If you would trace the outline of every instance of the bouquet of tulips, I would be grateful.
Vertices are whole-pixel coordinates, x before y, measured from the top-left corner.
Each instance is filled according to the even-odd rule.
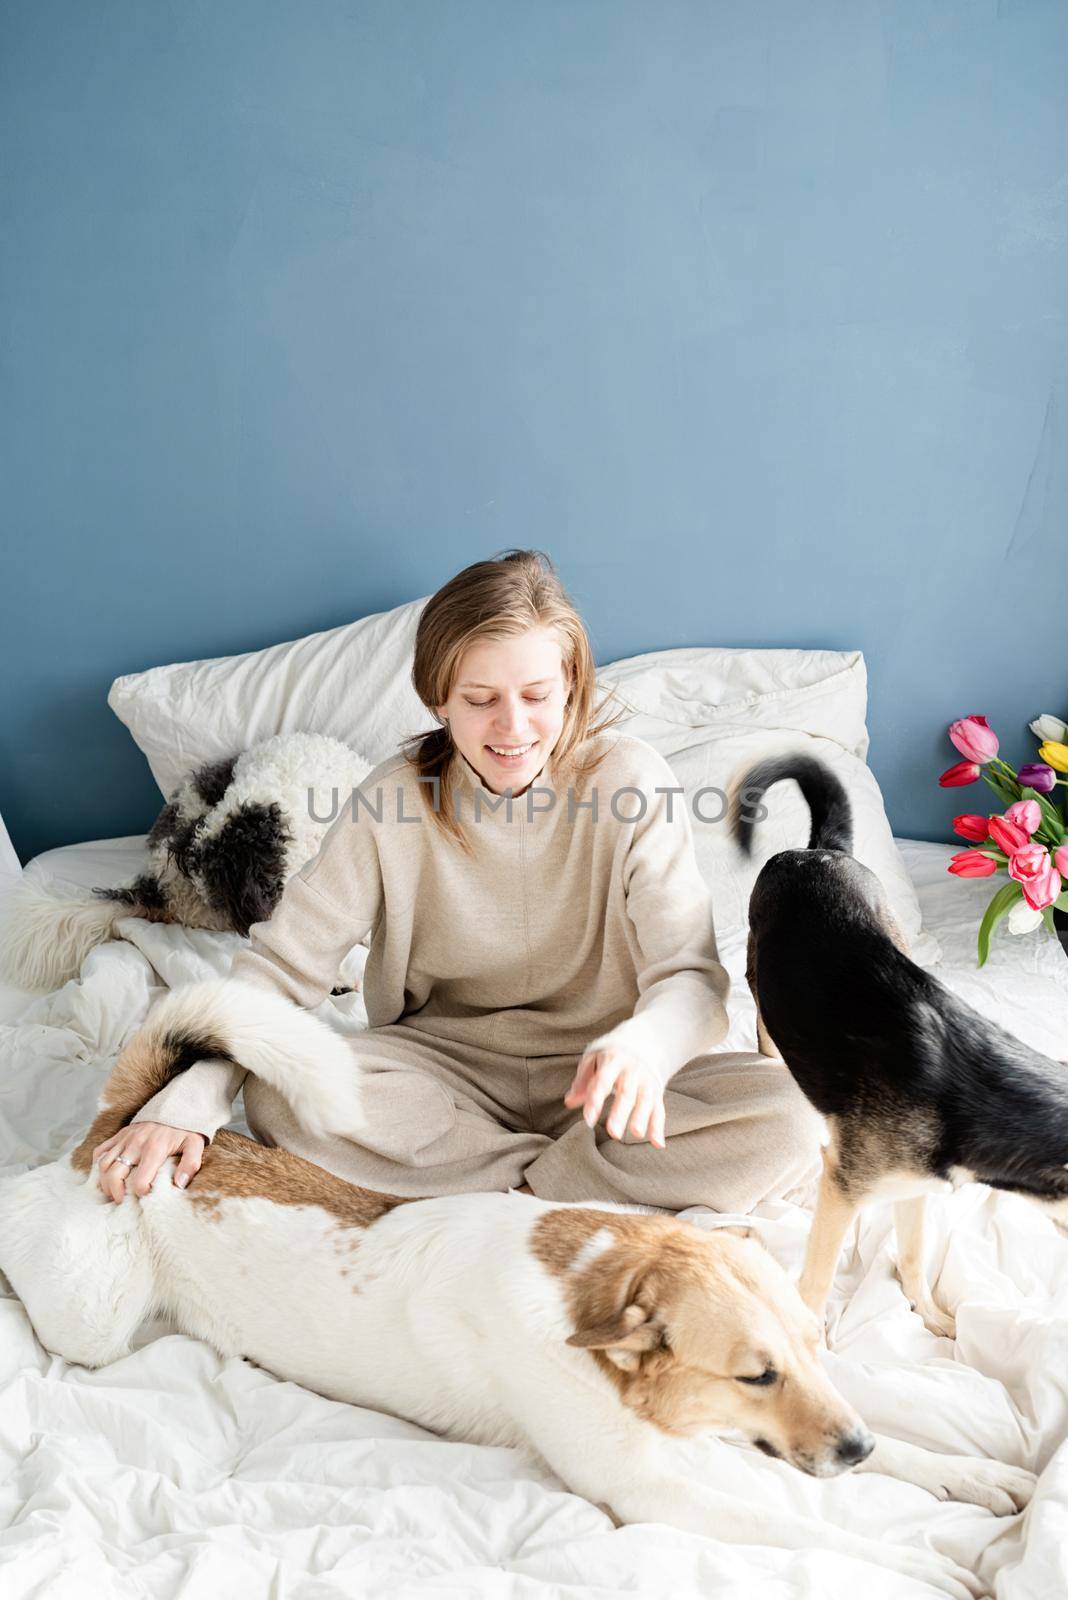
[[[953,819],[954,831],[974,846],[954,855],[947,870],[964,878],[988,877],[1004,869],[1010,880],[991,898],[978,932],[978,965],[985,964],[994,927],[1007,914],[1010,934],[1024,934],[1044,923],[1054,931],[1053,909],[1068,913],[1068,894],[1061,887],[1068,874],[1068,829],[1055,789],[1068,782],[1068,724],[1056,717],[1045,714],[1029,725],[1040,742],[1039,761],[1022,766],[1017,773],[998,756],[999,740],[982,715],[970,715],[951,724],[948,737],[964,758],[939,778],[940,787],[967,786],[982,777],[1007,807],[1002,815],[961,814]]]

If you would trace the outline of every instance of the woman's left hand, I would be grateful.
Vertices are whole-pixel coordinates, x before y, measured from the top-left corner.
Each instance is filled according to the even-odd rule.
[[[596,1126],[608,1096],[614,1093],[614,1101],[605,1129],[612,1138],[622,1139],[627,1128],[638,1139],[648,1139],[657,1148],[665,1148],[665,1112],[662,1086],[654,1073],[635,1058],[618,1049],[609,1047],[587,1052],[579,1062],[573,1082],[564,1098],[567,1107],[583,1106],[584,1121],[592,1128]]]

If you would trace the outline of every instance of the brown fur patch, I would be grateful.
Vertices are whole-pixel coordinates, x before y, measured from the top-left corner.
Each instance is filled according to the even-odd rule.
[[[231,1198],[262,1198],[281,1205],[314,1205],[331,1213],[343,1227],[365,1229],[394,1208],[413,1201],[401,1197],[378,1193],[352,1185],[310,1162],[282,1149],[266,1146],[233,1131],[222,1130],[205,1151],[201,1166],[190,1182],[188,1193],[192,1204],[217,1220],[220,1201]]]
[[[92,1150],[117,1133],[166,1082],[170,1074],[161,1039],[147,1026],[135,1036],[120,1055],[101,1091],[100,1108],[85,1138],[72,1154],[71,1163],[75,1170],[87,1173],[92,1165]]]
[[[562,1209],[546,1212],[536,1220],[532,1234],[532,1245],[535,1256],[549,1271],[557,1275],[568,1272],[582,1247],[599,1231],[606,1228],[621,1242],[633,1236],[633,1231],[628,1235],[627,1224],[642,1220],[638,1217],[625,1214],[582,1209]]]
[[[624,1370],[599,1348],[586,1351],[615,1386],[622,1403],[667,1434],[686,1434],[690,1381],[672,1349],[664,1347],[663,1330],[695,1287],[705,1294],[722,1278],[724,1295],[739,1287],[755,1293],[758,1285],[733,1261],[724,1260],[714,1238],[674,1218],[645,1214],[633,1215],[581,1210],[557,1210],[539,1217],[531,1234],[534,1254],[552,1274],[566,1278],[565,1294],[574,1322],[576,1344],[585,1334],[602,1332],[615,1324],[619,1329],[618,1347],[634,1350],[634,1370]],[[602,1229],[611,1233],[614,1242],[578,1271],[573,1268],[583,1246]],[[626,1310],[636,1304],[645,1312],[644,1323]]]
[[[616,1243],[576,1274],[576,1286],[581,1286],[581,1304],[589,1307],[591,1293],[618,1293],[622,1285],[621,1274],[633,1278],[668,1258],[677,1271],[707,1274],[710,1270],[710,1236],[672,1216],[571,1209],[550,1210],[537,1219],[532,1234],[534,1254],[551,1271],[559,1275],[568,1272],[583,1246],[601,1230],[609,1230]],[[593,1320],[604,1321],[600,1314]]]

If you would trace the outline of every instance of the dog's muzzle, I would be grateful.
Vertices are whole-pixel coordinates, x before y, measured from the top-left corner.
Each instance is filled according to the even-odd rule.
[[[856,1429],[841,1439],[836,1450],[836,1457],[846,1469],[857,1466],[871,1454],[875,1447],[875,1438],[865,1429]]]

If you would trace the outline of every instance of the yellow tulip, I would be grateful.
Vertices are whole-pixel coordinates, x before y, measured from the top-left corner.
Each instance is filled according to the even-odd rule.
[[[1068,744],[1059,742],[1047,741],[1040,746],[1039,755],[1042,761],[1059,772],[1068,774]]]

